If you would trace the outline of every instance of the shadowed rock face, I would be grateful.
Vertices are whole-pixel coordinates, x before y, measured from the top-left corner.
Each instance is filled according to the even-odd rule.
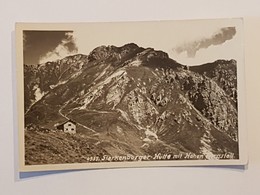
[[[43,163],[67,163],[66,151],[70,151],[67,145],[58,147],[67,147],[62,153],[63,158],[55,159],[49,157],[46,152],[46,159],[39,160],[40,152],[37,146],[41,143],[39,136],[49,140],[50,149],[54,147],[54,138],[48,139],[49,131],[55,129],[55,125],[67,119],[71,119],[77,123],[77,135],[69,136],[57,131],[54,137],[71,143],[74,148],[73,139],[89,145],[88,151],[79,151],[76,162],[87,162],[87,157],[101,151],[106,155],[153,155],[157,153],[165,153],[174,155],[188,153],[203,155],[206,160],[210,154],[219,154],[223,153],[234,154],[233,158],[238,158],[238,130],[237,107],[237,85],[236,60],[220,60],[208,64],[192,67],[182,65],[169,58],[166,53],[149,48],[145,49],[131,43],[121,47],[109,46],[102,46],[95,49],[87,56],[83,55],[68,56],[64,59],[39,65],[24,66],[25,96],[26,152],[31,154],[35,153],[35,158],[26,160],[28,164]],[[45,135],[43,130],[49,130]]]

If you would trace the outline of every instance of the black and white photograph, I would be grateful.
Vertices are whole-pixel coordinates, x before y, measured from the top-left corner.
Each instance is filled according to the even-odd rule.
[[[20,169],[28,171],[33,170],[51,170],[74,169],[161,166],[235,165],[246,164],[244,114],[244,56],[243,19],[221,19],[166,21],[91,23],[51,24],[16,23],[16,40],[19,116],[19,135]]]

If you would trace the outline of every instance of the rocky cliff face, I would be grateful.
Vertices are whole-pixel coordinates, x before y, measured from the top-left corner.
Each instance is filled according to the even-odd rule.
[[[24,88],[25,94],[24,92],[25,98],[25,110],[28,111],[29,107],[40,99],[51,90],[59,85],[67,82],[71,77],[75,77],[79,74],[82,67],[88,60],[86,56],[82,55],[71,56],[54,62],[48,62],[44,64],[36,65],[24,65],[24,83],[25,90]]]
[[[36,129],[55,130],[55,124],[62,122],[66,119],[70,119],[76,122],[79,135],[85,135],[79,138],[82,142],[90,140],[96,151],[102,151],[107,155],[154,155],[158,153],[164,153],[175,155],[186,153],[190,153],[203,156],[203,159],[209,159],[210,155],[224,153],[233,154],[233,158],[238,158],[238,130],[237,107],[237,87],[236,64],[235,60],[226,61],[222,60],[200,66],[192,67],[184,66],[169,58],[166,53],[149,48],[145,49],[131,43],[121,47],[109,46],[102,46],[95,49],[87,56],[83,55],[70,56],[65,59],[36,66],[25,66],[24,72],[25,78],[25,128],[27,134]],[[33,140],[35,133],[28,137]]]

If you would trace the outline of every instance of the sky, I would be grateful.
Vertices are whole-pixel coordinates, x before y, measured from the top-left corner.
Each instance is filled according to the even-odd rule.
[[[190,65],[197,65],[214,61],[220,59],[235,59],[242,58],[243,54],[243,21],[240,19],[217,19],[213,20],[197,20],[175,21],[136,22],[104,23],[89,23],[65,24],[33,25],[24,32],[24,63],[29,64],[38,64],[63,58],[67,56],[79,53],[88,55],[94,48],[103,45],[110,45],[121,46],[128,43],[135,43],[143,48],[151,47],[157,50],[161,50],[168,53],[171,58],[183,64]]]
[[[73,53],[77,53],[77,48],[73,40],[72,32],[70,31],[24,31],[23,33],[24,53],[23,51],[24,57],[24,63],[27,64],[37,64],[48,61],[53,61],[64,57]]]

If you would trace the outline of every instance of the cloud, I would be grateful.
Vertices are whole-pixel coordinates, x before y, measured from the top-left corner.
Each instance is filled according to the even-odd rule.
[[[61,59],[69,55],[72,55],[77,53],[78,51],[78,49],[76,45],[74,35],[73,37],[73,32],[67,32],[66,31],[65,36],[61,41],[60,44],[57,45],[56,48],[51,51],[48,52],[44,55],[40,56],[39,63],[44,63],[50,61],[54,61],[58,59]]]
[[[190,42],[182,44],[183,45],[178,46],[173,49],[173,52],[175,52],[178,54],[182,54],[180,53],[186,52],[187,57],[192,58],[194,58],[195,57],[197,52],[201,49],[205,49],[211,46],[221,45],[222,44],[227,41],[232,39],[235,36],[236,32],[236,28],[234,27],[225,27],[220,29],[211,36],[206,38],[202,38],[195,41]]]

